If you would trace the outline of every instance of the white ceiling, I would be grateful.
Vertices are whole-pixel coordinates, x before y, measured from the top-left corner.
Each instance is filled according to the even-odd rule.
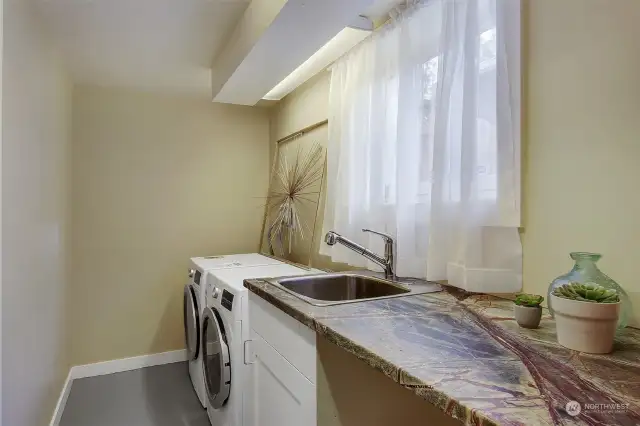
[[[387,17],[390,10],[399,5],[406,2],[406,0],[375,0],[374,2],[366,12],[364,15],[368,17],[378,24],[382,23]]]
[[[293,91],[302,84],[328,67],[335,61],[371,34],[371,32],[366,30],[355,29],[347,27],[341,31],[286,77],[283,79],[262,98],[265,100],[278,101]],[[371,21],[366,21],[369,26]]]
[[[64,56],[75,83],[134,88],[143,90],[196,95],[210,98],[210,69],[212,59],[249,4],[249,0],[37,0],[38,8]]]
[[[226,76],[226,81],[221,88],[213,87],[214,101],[246,105],[255,105],[266,94],[348,25],[373,3],[373,0],[288,0],[271,23],[255,42],[251,49],[231,75]],[[259,0],[262,2],[274,0]]]
[[[75,83],[129,88],[157,92],[187,94],[211,98],[211,63],[249,4],[251,0],[34,0],[51,34],[64,56]],[[401,0],[374,0],[371,8],[365,11],[366,16],[378,18]]]

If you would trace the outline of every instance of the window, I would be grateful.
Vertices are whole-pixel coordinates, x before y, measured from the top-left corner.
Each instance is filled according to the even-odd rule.
[[[463,288],[484,291],[499,288],[516,288],[520,280],[519,204],[520,190],[520,0],[431,0],[413,2],[390,23],[333,66],[330,93],[330,116],[327,200],[323,230],[336,230],[351,238],[360,238],[364,246],[375,251],[381,250],[379,238],[363,238],[360,231],[363,226],[388,232],[396,237],[398,274],[448,281]],[[322,251],[336,261],[358,266],[367,265],[362,257],[335,247],[328,247]]]
[[[477,176],[475,192],[478,199],[497,199],[497,145],[496,122],[496,29],[492,28],[480,34],[478,64],[480,70],[476,93],[477,105],[477,137],[475,161],[475,171]],[[435,124],[435,113],[436,93],[438,81],[439,58],[435,56],[423,64],[423,100],[422,154],[423,160],[417,197],[419,203],[426,203],[430,198],[433,181],[432,176],[433,168],[433,148]],[[460,187],[452,184],[451,188],[453,200],[460,200]],[[456,145],[449,147],[448,156],[453,158]]]

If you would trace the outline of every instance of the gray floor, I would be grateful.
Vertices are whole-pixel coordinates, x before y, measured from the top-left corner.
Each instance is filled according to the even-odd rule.
[[[206,412],[200,405],[188,375],[188,365],[183,362],[152,367],[126,372],[74,380],[59,426],[210,426]]]

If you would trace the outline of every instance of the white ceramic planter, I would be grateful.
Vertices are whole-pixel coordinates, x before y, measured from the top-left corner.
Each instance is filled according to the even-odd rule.
[[[572,300],[551,295],[556,322],[558,342],[565,347],[582,352],[593,353],[608,353],[612,351],[617,322],[620,312],[621,303],[595,303]]]

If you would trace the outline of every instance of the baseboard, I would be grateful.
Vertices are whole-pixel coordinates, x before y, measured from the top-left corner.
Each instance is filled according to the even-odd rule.
[[[72,373],[72,369],[70,369],[62,389],[55,408],[50,424],[50,426],[58,426],[62,416],[62,414],[68,398],[73,380]]]
[[[178,350],[153,354],[120,359],[90,364],[74,366],[70,370],[61,392],[49,426],[58,426],[62,416],[71,388],[74,379],[104,375],[133,370],[159,365],[187,361],[188,358],[186,350]]]
[[[110,374],[138,369],[153,366],[185,361],[187,360],[187,355],[186,350],[178,350],[154,354],[139,356],[108,361],[90,364],[76,366],[72,367],[71,372],[74,379]]]

